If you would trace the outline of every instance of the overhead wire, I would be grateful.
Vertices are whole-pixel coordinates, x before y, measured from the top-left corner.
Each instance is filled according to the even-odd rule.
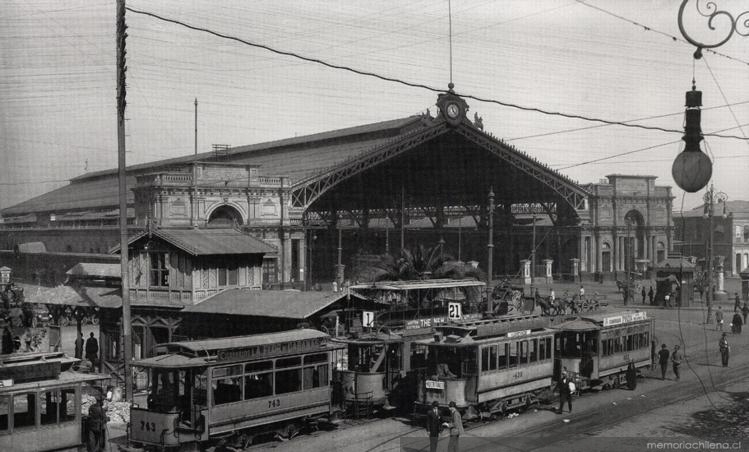
[[[376,78],[385,81],[396,83],[415,88],[419,88],[442,94],[445,90],[429,86],[425,84],[412,82],[368,71],[361,70],[347,66],[328,62],[320,59],[306,56],[293,52],[280,50],[270,46],[249,41],[239,37],[222,33],[206,28],[193,25],[174,19],[165,17],[151,12],[139,10],[129,7],[125,7],[130,12],[147,16],[193,30],[213,35],[217,37],[241,43],[249,46],[263,49],[277,54],[291,57],[317,64],[333,69],[341,70],[364,76]],[[496,104],[501,106],[539,113],[547,115],[563,117],[626,127],[658,131],[669,133],[684,133],[680,130],[660,127],[626,123],[621,121],[615,121],[581,115],[548,110],[536,107],[532,107],[463,93],[457,93],[462,97],[475,100],[480,102]],[[730,135],[708,134],[715,137],[742,140],[747,140],[746,137]]]
[[[676,42],[681,42],[693,46],[693,45],[684,39],[656,29],[638,22],[589,3],[583,0],[575,0],[580,4],[608,15],[642,28],[646,31],[656,33],[667,37]],[[749,66],[749,62],[711,49],[703,49],[703,52],[708,52]]]

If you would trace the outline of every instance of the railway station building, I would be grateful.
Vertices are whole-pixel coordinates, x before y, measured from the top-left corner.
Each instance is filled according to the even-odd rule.
[[[441,251],[487,269],[489,224],[493,224],[493,274],[519,276],[526,261],[535,260],[534,274],[543,276],[545,259],[555,278],[615,278],[617,272],[652,267],[672,250],[672,196],[670,187],[656,185],[656,177],[613,174],[595,183],[579,184],[484,130],[479,117],[469,120],[469,105],[450,90],[438,96],[436,115],[425,114],[272,142],[227,148],[127,167],[129,235],[138,242],[143,257],[135,269],[146,295],[160,292],[146,289],[167,285],[170,290],[190,280],[190,293],[176,291],[196,304],[216,291],[242,286],[260,289],[296,287],[309,289],[313,284],[349,279],[360,262],[403,248],[440,246]],[[60,188],[3,210],[0,226],[0,266],[35,243],[45,253],[104,261],[119,249],[117,171],[113,169],[83,174]],[[222,269],[214,258],[200,270],[189,267],[178,255],[143,252],[143,246],[165,240],[175,249],[216,246],[214,230],[231,230],[232,239],[257,248],[251,264],[237,257],[234,267]],[[63,267],[45,269],[48,282],[61,283]],[[490,219],[490,202],[495,206]]]

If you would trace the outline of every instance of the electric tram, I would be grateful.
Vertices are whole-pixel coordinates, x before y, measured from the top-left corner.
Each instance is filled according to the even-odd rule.
[[[0,451],[33,452],[53,450],[77,450],[83,443],[84,430],[81,409],[82,394],[93,384],[108,380],[109,376],[74,372],[71,367],[80,360],[68,357],[60,353],[17,353],[0,355]]]
[[[562,322],[554,326],[557,331],[555,342],[557,361],[555,365],[555,376],[565,369],[570,376],[576,380],[577,387],[584,389],[600,385],[607,387],[616,387],[625,382],[627,370],[630,364],[637,370],[651,365],[651,340],[653,332],[654,322],[644,311],[617,311],[585,315]]]
[[[486,320],[455,322],[449,325],[437,327],[433,338],[420,341],[416,345],[422,349],[425,356],[425,368],[419,371],[416,409],[422,413],[435,402],[445,408],[451,401],[456,403],[458,409],[465,412],[464,419],[487,417],[494,413],[503,413],[507,410],[536,403],[540,394],[551,387],[554,362],[553,340],[555,331],[549,328],[553,318],[534,315],[506,316]]]
[[[272,433],[288,439],[305,428],[315,428],[317,421],[331,414],[330,378],[332,373],[333,352],[342,346],[328,342],[329,335],[309,328],[283,332],[217,339],[188,341],[162,344],[154,348],[155,356],[138,361],[134,365],[146,370],[149,377],[147,407],[131,407],[130,440],[137,445],[164,448],[192,447],[220,437],[243,435],[245,443],[250,444],[255,435]]]
[[[479,319],[482,315],[479,311],[481,296],[486,283],[472,279],[435,279],[412,281],[385,281],[351,286],[351,289],[373,300],[386,308],[376,312],[360,312],[361,323],[359,328],[349,328],[346,335],[332,339],[346,346],[334,377],[341,392],[340,396],[346,408],[352,410],[355,416],[367,415],[376,410],[410,412],[416,391],[416,377],[412,369],[423,365],[423,354],[417,353],[413,343],[431,336],[433,327],[446,324],[452,319]]]

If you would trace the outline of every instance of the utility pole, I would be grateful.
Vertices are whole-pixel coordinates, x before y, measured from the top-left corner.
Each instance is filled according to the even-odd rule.
[[[534,280],[536,265],[536,215],[534,210],[532,217],[532,239],[531,262],[531,275],[530,295],[535,298],[534,284]]]
[[[194,105],[194,154],[197,155],[198,151],[198,127],[197,123],[198,113],[198,103],[197,98],[195,98]]]
[[[118,152],[119,212],[121,280],[122,302],[122,331],[124,363],[125,395],[128,402],[133,401],[132,376],[130,365],[132,357],[131,332],[131,321],[129,295],[127,202],[126,156],[125,137],[126,80],[126,31],[127,27],[125,21],[125,0],[116,0],[116,55],[117,89],[117,130]]]
[[[493,262],[493,250],[494,246],[493,235],[493,214],[495,207],[495,197],[492,186],[488,194],[488,239],[487,250],[488,254],[487,265],[487,310],[489,314],[493,314],[493,307],[492,290],[491,286],[492,282]]]
[[[713,218],[715,214],[714,208],[716,203],[723,203],[723,209],[722,216],[726,217],[726,207],[727,195],[722,192],[715,192],[713,183],[703,197],[704,203],[704,214],[708,221],[708,228],[707,271],[707,296],[706,300],[707,310],[707,315],[706,324],[712,323],[713,284],[714,272],[714,225]]]

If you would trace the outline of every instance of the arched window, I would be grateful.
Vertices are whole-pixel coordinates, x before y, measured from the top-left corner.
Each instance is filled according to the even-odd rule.
[[[230,206],[224,205],[214,210],[211,214],[208,221],[208,227],[217,228],[231,228],[237,225],[242,225],[242,216],[236,209]]]
[[[662,242],[658,242],[656,246],[656,263],[661,262],[666,259],[666,248],[664,243]]]
[[[601,262],[601,272],[609,272],[613,271],[612,266],[612,262],[611,245],[607,242],[602,243]]]

